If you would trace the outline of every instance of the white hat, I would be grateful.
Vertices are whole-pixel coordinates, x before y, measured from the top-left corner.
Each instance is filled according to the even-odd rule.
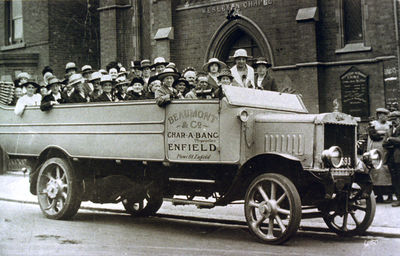
[[[100,83],[102,84],[108,82],[112,83],[113,81],[112,77],[110,76],[112,75],[103,75],[101,78]]]
[[[202,67],[205,72],[209,72],[209,66],[214,63],[218,64],[219,66],[219,71],[223,69],[224,68],[226,68],[226,64],[218,59],[219,58],[210,58],[207,63],[204,64],[203,67]]]
[[[17,75],[17,79],[18,79],[24,78],[28,80],[32,77],[26,72],[22,72]]]
[[[74,62],[70,62],[66,64],[65,70],[67,71],[69,69],[77,69],[76,64]]]
[[[109,73],[104,69],[100,69],[99,71],[102,75],[106,75]]]
[[[236,58],[240,57],[247,58],[252,58],[252,56],[248,56],[247,53],[248,52],[244,49],[239,49],[235,51],[234,56],[230,56],[230,58]]]
[[[97,71],[98,72],[93,72],[90,76],[90,77],[89,81],[93,81],[99,79],[101,79],[102,75],[101,73]]]
[[[92,72],[92,67],[89,65],[84,65],[81,69],[82,73],[87,73]]]
[[[81,82],[84,82],[84,80],[81,74],[74,74],[70,76],[69,81],[69,85],[73,86],[74,85]]]
[[[168,64],[163,57],[157,57],[156,59],[155,57],[152,67],[155,67],[159,65],[166,65]]]

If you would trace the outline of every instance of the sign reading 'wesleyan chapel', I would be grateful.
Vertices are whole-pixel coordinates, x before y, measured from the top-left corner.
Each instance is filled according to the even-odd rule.
[[[355,67],[352,67],[341,76],[341,88],[342,108],[342,112],[349,114],[356,117],[360,117],[363,119],[367,119],[369,116],[369,100],[368,79],[368,75],[363,73]]]

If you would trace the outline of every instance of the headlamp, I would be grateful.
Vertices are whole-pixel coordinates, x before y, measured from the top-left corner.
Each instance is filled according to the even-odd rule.
[[[343,154],[341,149],[337,146],[333,146],[328,149],[323,151],[321,157],[325,165],[329,167],[339,168],[340,167],[343,165]]]
[[[363,154],[363,158],[362,159],[364,163],[368,166],[372,166],[375,169],[379,169],[381,168],[383,164],[382,153],[377,149],[373,149]]]

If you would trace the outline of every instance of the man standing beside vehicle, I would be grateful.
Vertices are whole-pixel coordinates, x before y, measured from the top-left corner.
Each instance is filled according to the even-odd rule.
[[[389,118],[392,122],[392,126],[386,134],[383,140],[383,147],[388,151],[385,158],[385,162],[388,166],[391,174],[392,183],[397,200],[392,203],[392,207],[400,207],[400,111],[394,111],[389,114]]]

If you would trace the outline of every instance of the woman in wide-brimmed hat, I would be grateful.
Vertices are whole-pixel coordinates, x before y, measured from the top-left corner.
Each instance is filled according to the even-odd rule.
[[[132,100],[139,100],[146,99],[145,93],[144,90],[144,82],[143,78],[139,77],[134,77],[130,84],[129,93]]]
[[[33,81],[29,81],[21,85],[26,88],[26,95],[25,95],[18,99],[16,106],[14,111],[16,115],[22,115],[24,111],[27,106],[39,106],[41,102],[42,98],[42,96],[36,92],[40,89],[40,85]]]
[[[175,70],[171,68],[165,68],[163,72],[157,75],[158,79],[162,82],[162,87],[155,92],[155,97],[157,104],[161,107],[163,107],[167,105],[173,99],[177,99],[178,97],[178,93],[176,89],[173,86],[174,81],[180,77],[179,73],[175,72]]]
[[[210,58],[208,62],[203,65],[203,71],[208,73],[208,82],[212,89],[214,89],[214,90],[218,88],[218,78],[219,72],[223,69],[227,68],[227,65],[223,62],[221,61],[217,58]]]
[[[53,76],[48,79],[47,90],[51,93],[47,95],[42,99],[40,107],[42,111],[47,111],[51,109],[55,105],[63,103],[66,103],[66,100],[60,92],[61,82],[57,77]]]

